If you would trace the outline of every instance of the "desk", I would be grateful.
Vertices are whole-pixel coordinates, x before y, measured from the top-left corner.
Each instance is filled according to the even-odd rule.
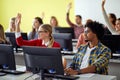
[[[89,74],[82,74],[82,75],[79,75],[80,78],[76,80],[117,80],[116,76],[110,76],[110,75],[99,75],[99,74],[93,74],[91,77],[88,77],[86,75],[89,75]],[[5,76],[2,76],[0,77],[0,80],[24,80],[26,77],[30,76],[32,73],[26,73],[21,75],[10,75],[9,73],[8,75]],[[35,75],[33,77],[26,80],[32,80],[38,77],[38,75]],[[34,78],[32,79],[32,78]],[[90,75],[91,75],[91,74]],[[78,75],[77,75],[78,76]]]
[[[120,80],[120,75],[119,77],[120,73],[120,68],[119,70],[120,66],[120,60],[112,59],[110,59],[109,68],[108,72],[109,70],[109,75],[117,76],[117,79]],[[15,53],[16,63],[17,65],[21,65],[24,66],[25,64],[24,60],[23,53]],[[68,65],[67,63],[68,66],[71,62],[73,58],[73,55],[66,55],[64,56],[67,60]]]

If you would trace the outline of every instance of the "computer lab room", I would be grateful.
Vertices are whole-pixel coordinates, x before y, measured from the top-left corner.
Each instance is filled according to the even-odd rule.
[[[119,6],[120,0],[0,0],[0,80],[120,80],[120,23],[120,11]]]

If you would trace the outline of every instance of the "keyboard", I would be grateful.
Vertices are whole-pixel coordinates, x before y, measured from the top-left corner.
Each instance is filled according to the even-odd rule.
[[[25,71],[21,71],[13,70],[3,70],[1,71],[5,73],[17,75],[25,73]]]
[[[50,74],[44,74],[45,77],[54,78],[60,79],[71,80],[75,80],[79,78],[79,76],[72,76],[62,75]]]
[[[71,51],[62,51],[60,52],[64,55],[75,55],[75,53]]]

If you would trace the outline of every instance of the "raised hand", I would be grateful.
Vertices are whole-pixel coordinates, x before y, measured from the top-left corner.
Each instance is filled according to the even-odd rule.
[[[104,10],[104,7],[106,0],[102,0],[102,7]]]
[[[41,14],[41,18],[44,19],[45,15],[45,13],[43,11]]]
[[[18,27],[20,25],[21,21],[21,14],[19,12],[16,17],[15,22],[16,27]]]
[[[70,2],[67,6],[67,13],[69,13],[69,12],[72,7],[72,3]]]

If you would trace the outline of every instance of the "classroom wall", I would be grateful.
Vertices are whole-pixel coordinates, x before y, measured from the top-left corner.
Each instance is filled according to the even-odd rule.
[[[105,20],[104,19],[102,14],[102,10],[101,6],[102,0],[75,0],[75,14],[79,14],[82,15],[83,19],[83,23],[85,23],[86,19],[91,18],[92,19],[100,22],[106,24]],[[120,0],[106,0],[105,7],[105,9],[108,15],[110,13],[115,13],[118,19],[119,17],[120,19],[120,7],[119,9],[120,5]]]
[[[44,12],[45,14],[45,18],[43,19],[44,23],[49,23],[50,17],[54,15],[55,16],[56,16],[59,22],[59,25],[62,26],[68,26],[68,24],[67,24],[65,19],[66,13],[66,7],[69,2],[72,2],[73,3],[73,7],[72,8],[70,17],[73,22],[74,22],[74,0],[0,0],[0,24],[2,24],[4,26],[5,30],[6,30],[9,24],[9,19],[12,17],[16,16],[18,12],[22,14],[22,16],[21,27],[22,31],[26,32],[27,30],[27,32],[31,30],[33,18],[37,16],[41,16],[41,13]]]

